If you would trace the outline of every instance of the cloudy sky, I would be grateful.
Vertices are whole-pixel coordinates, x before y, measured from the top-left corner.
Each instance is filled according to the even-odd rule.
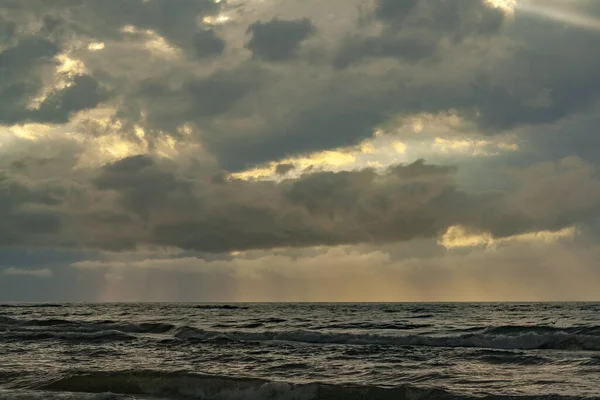
[[[0,301],[413,301],[600,300],[600,45],[600,3],[596,0],[65,0],[0,0]]]

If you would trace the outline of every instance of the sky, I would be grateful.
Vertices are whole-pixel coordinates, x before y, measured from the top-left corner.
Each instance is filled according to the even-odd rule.
[[[600,1],[591,0],[0,0],[0,301],[107,302],[154,301],[215,302],[256,301],[600,301],[600,45]]]

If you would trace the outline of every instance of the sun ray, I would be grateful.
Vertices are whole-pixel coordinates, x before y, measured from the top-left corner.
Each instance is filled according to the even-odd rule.
[[[600,31],[600,19],[595,18],[566,8],[553,6],[541,3],[542,2],[524,1],[520,1],[514,5],[517,11],[517,12],[535,15],[582,28],[596,31]]]

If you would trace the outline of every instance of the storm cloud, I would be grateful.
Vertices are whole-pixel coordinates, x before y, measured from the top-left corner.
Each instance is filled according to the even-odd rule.
[[[315,28],[309,19],[306,18],[298,20],[283,20],[275,19],[265,22],[254,22],[247,30],[252,35],[246,46],[252,53],[254,57],[268,61],[282,61],[294,57],[299,49],[301,42],[308,38],[310,35],[314,34]]]
[[[578,249],[593,249],[578,261],[586,276],[596,279],[590,265],[597,240],[600,202],[597,124],[600,95],[600,8],[593,0],[512,2],[496,0],[347,0],[288,2],[185,0],[5,0],[0,7],[0,256],[24,250],[63,253],[65,261],[1,264],[0,278],[29,282],[56,296],[56,281],[75,282],[74,274],[98,274],[160,258],[160,278],[167,281],[169,259],[186,259],[191,266],[212,263],[205,279],[233,285],[217,266],[234,269],[250,259],[307,266],[315,256],[321,268],[346,262],[352,253],[366,262],[397,266],[398,247],[431,268],[430,283],[449,270],[448,263],[503,262],[542,264],[543,252],[533,244],[546,240],[551,252],[569,261]],[[486,249],[501,246],[503,254],[491,256]],[[337,254],[338,262],[319,258],[324,254]],[[191,273],[187,265],[177,276]],[[102,291],[90,283],[91,293]]]

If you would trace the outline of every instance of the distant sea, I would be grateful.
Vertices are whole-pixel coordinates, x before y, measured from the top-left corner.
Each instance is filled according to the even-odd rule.
[[[600,304],[589,303],[481,304],[410,304],[0,304],[0,399],[197,399],[214,400],[405,399],[600,399]]]

